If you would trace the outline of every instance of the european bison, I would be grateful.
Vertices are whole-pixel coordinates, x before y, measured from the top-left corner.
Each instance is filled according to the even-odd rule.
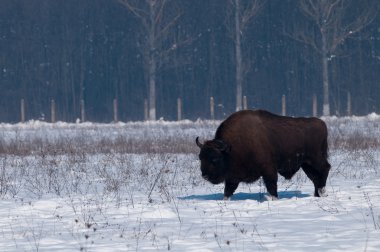
[[[287,179],[291,179],[294,174],[302,167],[307,176],[314,184],[315,189],[314,196],[324,196],[326,182],[330,168],[328,161],[327,127],[323,121],[317,118],[295,118],[283,116],[279,116],[263,110],[245,110],[234,113],[221,123],[216,132],[214,139],[206,141],[202,144],[197,136],[196,143],[200,149],[199,158],[201,162],[202,177],[214,184],[225,183],[224,198],[228,199],[234,193],[240,182],[251,183],[257,180],[262,176],[268,192],[273,197],[278,198],[277,187],[278,173]]]

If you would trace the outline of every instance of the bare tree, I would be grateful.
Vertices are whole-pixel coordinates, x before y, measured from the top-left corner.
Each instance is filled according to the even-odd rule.
[[[379,5],[373,1],[339,0],[300,0],[300,9],[305,16],[311,19],[316,26],[320,36],[316,36],[305,31],[295,32],[294,38],[310,45],[321,54],[322,75],[323,83],[323,116],[330,116],[329,88],[329,61],[334,57],[339,46],[348,38],[361,30],[373,21],[377,13],[377,7],[372,5]],[[355,15],[349,12],[355,9]],[[355,6],[361,7],[356,9]]]
[[[180,11],[176,8],[169,8],[171,0],[118,0],[141,21],[143,27],[141,37],[141,48],[144,58],[145,72],[149,85],[148,104],[149,102],[149,120],[156,120],[156,83],[158,70],[167,60],[171,52],[177,49],[178,45],[177,43],[170,40],[170,35],[176,23],[180,16]]]
[[[245,31],[251,22],[257,15],[261,10],[265,4],[266,0],[251,0],[247,1],[235,0],[228,0],[228,10],[226,22],[227,24],[227,28],[235,44],[236,76],[236,111],[242,110],[243,88],[243,84],[244,78],[249,70],[249,66],[248,59],[243,59],[242,49],[245,36]]]

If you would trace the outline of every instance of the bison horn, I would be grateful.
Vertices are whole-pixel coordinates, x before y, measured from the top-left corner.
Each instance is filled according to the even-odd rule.
[[[196,143],[199,148],[202,148],[203,146],[204,145],[199,142],[199,137],[196,137]]]

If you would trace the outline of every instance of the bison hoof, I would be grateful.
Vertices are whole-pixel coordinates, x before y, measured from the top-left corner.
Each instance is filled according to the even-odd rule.
[[[268,201],[274,201],[278,200],[278,197],[271,195],[265,195],[265,197],[267,200]]]
[[[318,191],[318,193],[320,197],[325,197],[329,196],[327,195],[325,187],[321,188],[319,188]]]

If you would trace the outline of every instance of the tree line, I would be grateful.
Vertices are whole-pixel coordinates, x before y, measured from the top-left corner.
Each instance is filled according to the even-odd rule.
[[[86,108],[86,121],[112,122],[116,98],[118,118],[123,121],[144,119],[144,107],[148,108],[148,119],[155,120],[162,117],[173,121],[177,116],[177,99],[182,98],[182,117],[187,119],[210,118],[209,101],[212,96],[214,100],[218,117],[223,117],[243,107],[243,96],[247,98],[248,108],[264,108],[276,113],[281,113],[282,96],[286,96],[287,115],[308,116],[312,114],[312,101],[316,98],[318,115],[345,115],[347,111],[347,100],[351,100],[351,113],[359,115],[380,111],[380,17],[379,12],[380,2],[376,0],[131,0],[2,0],[0,6],[0,122],[16,122],[20,120],[20,101],[24,99],[26,119],[49,119],[51,103],[54,99],[56,120],[74,121],[81,116],[81,104],[83,100]]]

